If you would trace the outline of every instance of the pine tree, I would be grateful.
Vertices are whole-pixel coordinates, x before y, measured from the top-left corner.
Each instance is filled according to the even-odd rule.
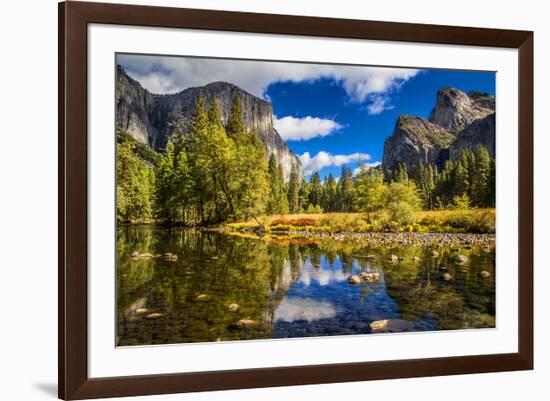
[[[475,149],[475,169],[473,177],[472,189],[473,201],[476,206],[484,206],[488,203],[487,201],[489,190],[489,182],[491,171],[491,159],[486,147],[482,145],[478,145]]]
[[[309,185],[304,177],[303,179],[302,177],[302,181],[300,185],[299,196],[299,209],[303,211],[305,211],[308,205],[309,201]]]
[[[296,169],[294,165],[292,165],[290,175],[288,189],[288,207],[290,213],[294,213],[298,212],[299,208],[299,184],[298,177]]]
[[[320,205],[322,193],[321,182],[319,173],[315,172],[310,178],[309,189],[309,202],[313,207]]]
[[[237,138],[238,135],[245,134],[244,118],[241,101],[239,97],[235,96],[233,100],[226,128],[228,134],[233,138]]]

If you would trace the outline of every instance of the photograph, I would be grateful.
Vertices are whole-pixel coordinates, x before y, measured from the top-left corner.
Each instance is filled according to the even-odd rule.
[[[359,335],[395,335],[413,332],[496,329],[496,296],[496,72],[399,66],[355,65],[126,53],[115,54],[115,129],[116,155],[116,347]]]

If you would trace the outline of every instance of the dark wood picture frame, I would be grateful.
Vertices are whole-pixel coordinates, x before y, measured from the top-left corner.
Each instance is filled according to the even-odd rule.
[[[59,263],[59,397],[63,399],[78,399],[277,386],[358,381],[384,379],[533,369],[533,32],[490,29],[279,15],[81,2],[59,3]],[[517,353],[434,358],[424,359],[256,369],[120,377],[88,378],[87,308],[87,26],[92,23],[280,34],[495,47],[517,49],[519,54],[519,122],[518,126],[519,140],[519,261],[519,341]]]

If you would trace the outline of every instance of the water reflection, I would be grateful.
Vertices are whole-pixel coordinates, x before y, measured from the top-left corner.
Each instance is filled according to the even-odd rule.
[[[327,239],[315,242],[303,240],[243,238],[216,233],[161,229],[148,227],[123,227],[118,231],[117,274],[117,345],[156,344],[333,335],[491,327],[495,326],[495,297],[494,250],[438,248],[438,256],[433,256],[432,249],[411,246],[379,247]],[[377,278],[371,282],[363,280],[358,284],[348,282],[349,276],[366,277],[374,272]],[[467,257],[467,263],[461,263],[458,254]],[[487,271],[490,277],[481,277],[481,271]],[[447,274],[453,279],[445,282],[443,274]]]
[[[274,322],[282,321],[291,323],[297,321],[303,320],[310,322],[317,320],[331,318],[335,317],[337,312],[336,308],[331,303],[323,301],[318,301],[306,298],[289,298],[285,297],[279,304],[274,313]]]

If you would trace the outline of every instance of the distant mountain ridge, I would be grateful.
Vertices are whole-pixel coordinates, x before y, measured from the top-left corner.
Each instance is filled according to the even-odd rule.
[[[117,68],[116,91],[116,128],[126,132],[136,140],[151,147],[157,151],[163,151],[169,139],[173,134],[171,123],[178,119],[191,120],[196,100],[199,95],[204,96],[207,105],[217,98],[222,121],[225,125],[229,117],[232,102],[235,97],[239,97],[243,110],[245,126],[248,130],[256,129],[262,141],[265,145],[269,156],[273,154],[282,168],[287,182],[293,165],[301,179],[303,171],[299,158],[293,153],[274,127],[272,107],[270,103],[247,92],[235,85],[225,82],[214,82],[201,87],[189,88],[175,94],[161,95],[153,94],[143,88],[141,84],[129,76],[119,64]]]
[[[420,162],[426,163],[434,163],[441,167],[448,158],[456,159],[464,148],[472,149],[480,143],[487,147],[491,157],[495,157],[495,97],[489,94],[480,92],[473,92],[465,93],[457,88],[446,87],[439,90],[436,97],[436,103],[431,112],[428,120],[421,117],[402,115],[398,117],[393,133],[385,140],[382,166],[384,170],[393,170],[401,163],[405,163],[409,168]]]

